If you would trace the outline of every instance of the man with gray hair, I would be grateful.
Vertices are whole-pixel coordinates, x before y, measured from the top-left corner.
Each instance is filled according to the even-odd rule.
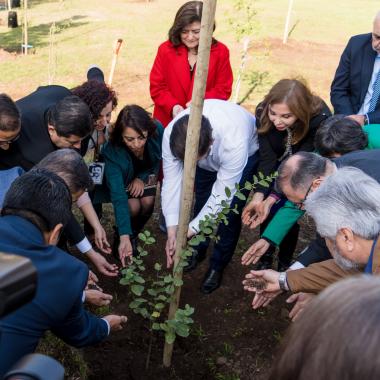
[[[349,116],[356,121],[362,126],[366,124],[376,124],[380,122],[380,104],[379,100],[380,88],[380,13],[379,11],[374,19],[372,33],[358,35],[351,37],[342,55],[333,81],[331,87],[331,102],[334,108],[335,114],[344,114]]]
[[[334,259],[313,264],[306,268],[280,273],[271,270],[259,271],[252,271],[246,277],[245,285],[247,290],[260,292],[257,285],[248,282],[253,280],[264,282],[265,293],[274,293],[280,290],[299,292],[317,293],[332,283],[344,277],[363,271],[369,274],[380,274],[380,245],[378,239],[380,232],[380,184],[357,168],[347,167],[339,170],[327,178],[315,193],[310,194],[305,203],[306,212],[314,219],[318,231],[324,239]]]
[[[370,274],[374,269],[372,264],[375,248],[380,231],[380,184],[357,168],[347,167],[341,169],[335,174],[326,179],[317,192],[311,194],[305,202],[305,210],[315,221],[317,230],[324,239],[337,264],[343,269],[355,269],[367,264],[365,271]],[[378,252],[380,259],[380,245]]]
[[[324,179],[336,171],[337,167],[353,166],[362,170],[380,183],[380,150],[353,151],[331,161],[314,153],[306,152],[300,152],[292,156],[282,163],[278,170],[279,174],[276,183],[278,190],[282,192],[289,200],[282,209],[278,212],[264,232],[261,238],[251,246],[243,256],[242,261],[242,265],[247,265],[257,262],[262,255],[266,252],[270,244],[278,245],[291,227],[304,213],[303,204],[308,195],[316,191]],[[318,236],[299,256],[296,263],[291,266],[291,270],[310,265],[312,263],[332,258],[331,257],[325,244]]]

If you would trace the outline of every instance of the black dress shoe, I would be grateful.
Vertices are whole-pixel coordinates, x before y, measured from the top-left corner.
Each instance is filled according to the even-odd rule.
[[[195,269],[200,262],[204,260],[206,256],[205,252],[202,252],[194,251],[192,255],[188,258],[187,259],[187,264],[183,269],[184,272],[189,272]]]
[[[222,278],[223,271],[219,271],[209,268],[203,281],[201,288],[201,292],[204,294],[209,294],[215,290],[220,287]]]

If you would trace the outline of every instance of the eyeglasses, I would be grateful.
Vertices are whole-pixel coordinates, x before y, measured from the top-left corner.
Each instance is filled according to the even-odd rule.
[[[309,187],[303,199],[301,200],[303,201],[298,202],[294,202],[294,204],[297,208],[301,210],[304,205],[304,203],[306,200],[312,188],[313,184],[314,181],[313,180]]]
[[[0,146],[8,146],[16,141],[20,138],[20,134],[19,134],[12,139],[4,141],[0,140]]]

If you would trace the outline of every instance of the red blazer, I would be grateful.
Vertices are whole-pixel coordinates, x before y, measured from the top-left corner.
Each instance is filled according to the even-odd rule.
[[[157,119],[166,127],[172,119],[172,110],[174,106],[178,104],[185,108],[186,103],[191,100],[195,72],[191,77],[187,48],[183,44],[175,48],[169,40],[160,45],[150,75],[150,93],[154,103],[154,108],[153,117]],[[205,99],[209,98],[226,100],[230,97],[232,90],[233,77],[229,57],[229,51],[227,47],[219,41],[211,46],[209,68],[206,88]]]

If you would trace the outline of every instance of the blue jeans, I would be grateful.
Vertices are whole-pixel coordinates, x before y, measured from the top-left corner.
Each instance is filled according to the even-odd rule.
[[[217,234],[221,239],[214,244],[214,249],[210,259],[210,265],[211,269],[220,271],[224,269],[231,259],[235,250],[239,237],[241,229],[241,214],[246,202],[234,197],[231,203],[231,210],[236,206],[239,214],[230,211],[227,216],[228,224],[220,223],[218,227]],[[196,216],[204,206],[211,194],[212,187],[217,177],[217,172],[213,172],[197,167],[195,179],[195,196],[194,215]],[[249,157],[246,165],[243,171],[241,179],[239,183],[240,187],[244,187],[246,181],[253,182],[253,176],[256,172],[259,159],[259,153],[257,152]],[[205,254],[209,244],[208,240],[194,248],[201,254]],[[248,198],[250,191],[242,189],[242,193]]]

